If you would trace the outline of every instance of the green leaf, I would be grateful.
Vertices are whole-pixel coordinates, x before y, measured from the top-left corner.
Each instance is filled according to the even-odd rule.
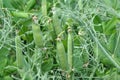
[[[118,1],[120,0],[103,0],[103,1],[107,6],[115,9],[118,8]]]
[[[106,56],[105,54],[104,56],[104,52],[100,49],[102,48],[98,48],[100,47],[96,45],[98,44],[94,45],[94,49],[92,50],[94,50],[94,54],[98,61],[102,62],[104,65],[111,66],[112,68],[113,65],[110,61]],[[104,48],[107,50],[105,47]]]
[[[10,4],[16,9],[20,10],[24,10],[24,5],[25,7],[26,0],[11,0]]]
[[[3,49],[0,49],[0,71],[2,71],[6,65],[7,63],[7,56],[9,52],[9,50],[5,48],[1,48]]]
[[[109,51],[113,54],[114,54],[114,51],[116,43],[116,36],[117,38],[116,33],[115,33],[111,34],[111,35],[108,40],[107,47]]]
[[[3,6],[6,8],[13,8],[13,6],[11,4],[11,0],[2,0],[3,2]]]
[[[120,78],[120,74],[119,74],[116,72],[112,72],[114,71],[111,72],[103,77],[103,80],[119,80]]]
[[[80,70],[84,67],[88,67],[87,66],[83,66],[87,63],[89,63],[89,56],[86,52],[86,51],[83,50],[83,51],[79,49],[74,49],[74,53],[76,54],[73,54],[73,67],[77,70],[79,71]],[[78,68],[78,66],[79,66],[79,67]]]
[[[114,17],[106,23],[103,23],[103,30],[106,35],[109,35],[115,32],[116,30],[116,24],[118,20],[116,17]]]
[[[36,2],[35,0],[29,0],[26,5],[25,7],[25,11],[29,11],[34,5]]]
[[[115,46],[114,53],[118,60],[120,61],[120,29],[119,31],[118,29],[116,38],[115,43],[116,41]]]
[[[5,76],[4,79],[5,80],[14,80],[9,76]]]
[[[101,24],[102,21],[101,20],[99,16],[97,16],[99,15],[95,16],[94,20],[93,20],[95,25],[97,25]],[[103,29],[101,25],[99,26],[94,26],[95,30],[101,32],[103,32]]]
[[[54,59],[50,58],[46,60],[43,61],[45,62],[43,62],[41,67],[43,72],[46,72],[52,69],[53,65],[53,60]]]
[[[1,58],[0,61],[0,72],[3,71],[3,70],[7,63],[7,59],[5,58]]]
[[[1,48],[0,51],[0,57],[2,58],[3,57],[7,57],[7,56],[9,52],[10,51],[6,48]]]

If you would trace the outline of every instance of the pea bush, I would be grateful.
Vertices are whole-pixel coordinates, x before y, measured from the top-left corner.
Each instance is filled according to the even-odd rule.
[[[119,80],[120,78],[120,20],[120,0],[0,0],[0,80]]]

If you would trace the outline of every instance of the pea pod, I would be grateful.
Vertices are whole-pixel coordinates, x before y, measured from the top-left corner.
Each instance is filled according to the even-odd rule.
[[[60,38],[57,38],[57,55],[59,59],[59,64],[61,68],[61,69],[66,70],[67,70],[67,65],[68,67],[67,62],[67,58],[64,46]]]
[[[68,29],[68,64],[70,68],[69,69],[73,68],[72,67],[72,62],[73,64],[72,60],[73,48],[73,47],[72,43],[73,45],[72,40],[72,36],[71,29]]]
[[[33,36],[35,43],[36,46],[41,47],[43,46],[43,39],[42,32],[41,32],[39,24],[37,24],[33,22],[32,25]]]
[[[42,7],[41,5],[42,11],[42,13],[45,17],[47,14],[47,1],[46,0],[42,0],[42,5],[41,3]]]
[[[0,8],[4,7],[3,6],[3,2],[4,1],[0,0]]]
[[[15,38],[16,50],[16,59],[17,65],[19,68],[23,68],[24,64],[24,57],[22,53],[22,49],[20,36],[17,35]]]
[[[83,7],[83,3],[82,0],[79,0],[78,2],[79,8],[81,11]]]
[[[53,14],[53,24],[56,35],[57,35],[62,32],[62,29],[59,18],[58,19],[58,15],[56,11],[54,11]],[[53,10],[57,9],[55,8],[54,6]]]
[[[29,18],[29,15],[31,14],[24,12],[17,11],[13,11],[11,12],[12,16],[17,17],[25,18]]]
[[[68,44],[67,49],[68,47],[67,51],[68,49],[68,63],[70,74],[69,72],[70,78],[69,76],[70,79],[68,80],[73,80],[73,75],[72,71],[73,65],[73,46],[72,35],[71,28],[68,28]]]

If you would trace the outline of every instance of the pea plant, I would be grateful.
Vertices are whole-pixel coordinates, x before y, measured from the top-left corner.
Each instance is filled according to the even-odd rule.
[[[119,29],[120,23],[120,0],[0,0],[0,80],[119,80],[120,78],[120,27]]]

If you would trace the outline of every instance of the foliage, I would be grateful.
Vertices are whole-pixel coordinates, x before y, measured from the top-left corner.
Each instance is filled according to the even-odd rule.
[[[120,0],[0,0],[0,80],[65,80],[106,80],[119,80],[120,76],[120,27],[119,29],[120,23]]]

